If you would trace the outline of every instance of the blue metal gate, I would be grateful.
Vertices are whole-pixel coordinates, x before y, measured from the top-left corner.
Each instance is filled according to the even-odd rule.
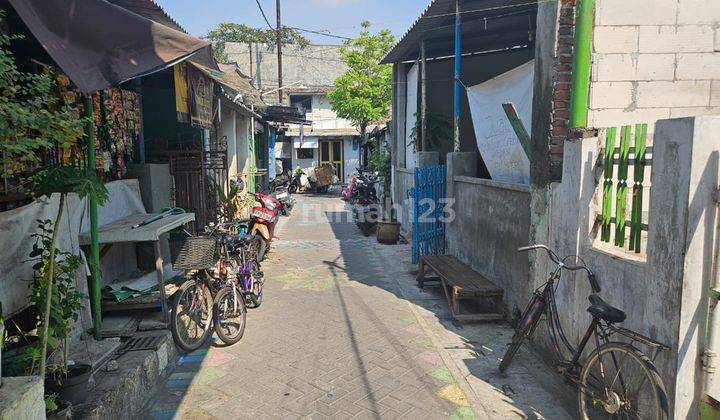
[[[412,257],[413,263],[418,263],[421,255],[442,255],[445,251],[445,229],[444,218],[446,175],[445,165],[415,168],[414,179],[414,186],[412,190],[413,206],[413,226]]]

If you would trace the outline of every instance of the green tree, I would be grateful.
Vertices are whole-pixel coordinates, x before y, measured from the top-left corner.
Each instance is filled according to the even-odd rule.
[[[230,42],[234,42],[246,44],[252,48],[252,43],[257,43],[271,45],[275,45],[276,41],[276,31],[269,28],[266,29],[254,28],[244,24],[230,23],[226,22],[220,24],[215,28],[209,31],[204,38],[212,42],[214,55],[219,62],[227,62],[228,60],[225,50],[225,43]],[[307,39],[295,29],[283,26],[281,29],[281,42],[284,44],[296,44],[303,47],[310,44],[309,40]]]
[[[23,72],[18,69],[13,55],[9,48],[11,41],[20,37],[0,32],[0,175],[6,175],[23,169],[39,162],[39,152],[57,145],[67,147],[75,143],[84,135],[83,126],[86,120],[73,117],[72,111],[59,98],[55,91],[55,81],[50,73],[35,74]],[[0,22],[4,17],[4,13],[0,9]]]
[[[361,143],[365,142],[367,126],[373,122],[380,122],[389,119],[392,96],[392,65],[380,64],[381,60],[395,43],[394,37],[389,30],[382,30],[376,34],[371,34],[367,29],[372,25],[366,21],[361,24],[364,29],[357,38],[346,41],[340,51],[343,57],[343,62],[348,66],[349,70],[335,80],[335,86],[328,94],[332,108],[339,117],[347,119],[360,130]]]

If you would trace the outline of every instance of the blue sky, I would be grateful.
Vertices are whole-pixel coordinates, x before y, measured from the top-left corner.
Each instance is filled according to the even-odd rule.
[[[370,20],[373,24],[371,31],[388,28],[398,37],[403,34],[429,4],[430,0],[281,0],[282,21],[284,25],[319,31],[327,30],[334,34],[351,37],[359,33],[361,20]],[[177,22],[193,35],[202,36],[219,23],[224,22],[243,23],[258,27],[267,27],[254,0],[156,0]],[[271,24],[275,26],[275,0],[259,0]],[[343,40],[310,34],[305,34],[313,43],[328,44],[338,44]]]

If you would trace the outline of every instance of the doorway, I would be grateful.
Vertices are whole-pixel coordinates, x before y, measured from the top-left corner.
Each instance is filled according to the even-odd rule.
[[[344,177],[343,164],[344,160],[343,153],[343,140],[322,140],[320,143],[320,157],[319,161],[320,165],[327,163],[333,166],[341,184],[344,182]]]

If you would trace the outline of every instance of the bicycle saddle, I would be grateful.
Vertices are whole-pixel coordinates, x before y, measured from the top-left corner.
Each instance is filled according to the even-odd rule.
[[[595,317],[611,322],[617,322],[615,323],[623,322],[626,318],[625,312],[608,304],[595,294],[592,294],[588,296],[591,306],[586,310]]]

